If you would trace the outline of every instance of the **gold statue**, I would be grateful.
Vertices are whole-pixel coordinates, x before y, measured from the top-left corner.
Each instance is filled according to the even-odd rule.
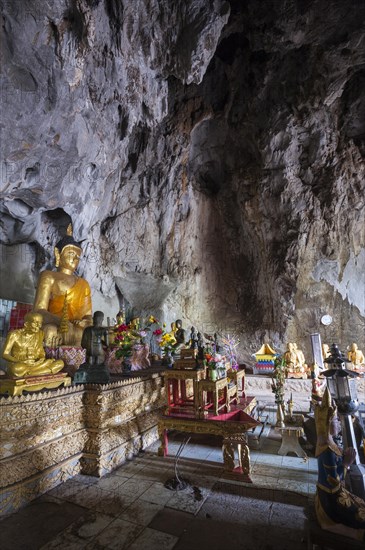
[[[365,364],[365,359],[364,355],[362,351],[358,349],[358,347],[356,343],[352,343],[350,351],[348,353],[348,358],[352,363],[355,368],[361,365]]]
[[[176,324],[177,323],[173,322],[171,324],[171,331],[168,333],[171,337],[171,344],[174,345],[176,344],[176,338],[175,338],[177,327],[176,329]]]
[[[299,346],[295,343],[293,343],[294,350],[296,354],[297,358],[297,362],[299,366],[304,368],[305,371],[307,365],[306,364],[304,354],[302,350],[297,347]]]
[[[5,344],[3,352],[3,358],[9,362],[8,375],[14,378],[23,378],[29,376],[37,376],[53,374],[57,373],[62,370],[64,364],[62,360],[46,359],[43,344],[44,333],[41,329],[42,323],[42,315],[36,313],[28,312],[25,317],[24,328],[14,330],[9,332]]]
[[[43,327],[45,334],[45,343],[50,346],[56,341],[62,339],[62,344],[73,346],[80,346],[83,330],[92,324],[91,290],[87,281],[75,274],[82,251],[80,244],[75,241],[70,234],[57,243],[55,250],[55,263],[58,271],[45,270],[40,275],[33,310],[43,315]]]
[[[297,343],[287,343],[287,350],[284,354],[284,358],[288,370],[288,374],[306,374],[306,368],[304,356],[302,351],[297,349]]]
[[[329,345],[325,343],[323,343],[322,346],[322,354],[323,360],[327,359],[331,354]]]

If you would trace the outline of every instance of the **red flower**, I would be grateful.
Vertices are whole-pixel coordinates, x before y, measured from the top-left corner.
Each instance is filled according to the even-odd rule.
[[[128,325],[124,324],[122,324],[118,326],[117,331],[118,332],[125,332],[129,330],[129,329]]]
[[[160,328],[159,328],[154,331],[153,332],[154,335],[158,336],[162,334],[163,332],[164,331]]]

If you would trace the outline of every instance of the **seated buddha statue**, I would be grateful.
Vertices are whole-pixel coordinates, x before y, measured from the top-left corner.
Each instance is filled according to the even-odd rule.
[[[46,345],[52,345],[56,342],[71,346],[80,346],[83,330],[92,324],[91,290],[87,281],[75,274],[82,251],[80,244],[74,240],[73,236],[69,234],[58,242],[55,248],[55,259],[56,271],[46,270],[41,273],[38,282],[33,310],[42,314]]]
[[[365,359],[364,355],[362,351],[358,349],[358,347],[356,343],[352,343],[350,350],[348,353],[348,358],[352,363],[355,368],[363,364],[365,364]]]
[[[29,376],[37,376],[54,374],[62,370],[64,364],[62,360],[46,359],[43,344],[44,333],[41,329],[42,323],[42,315],[37,313],[29,312],[24,319],[24,328],[14,330],[9,332],[6,340],[3,352],[3,358],[9,362],[8,371],[8,375],[13,378],[21,378]]]
[[[306,368],[305,363],[303,352],[297,348],[297,344],[293,343],[287,343],[287,350],[284,354],[284,358],[287,367],[288,373],[305,373]]]

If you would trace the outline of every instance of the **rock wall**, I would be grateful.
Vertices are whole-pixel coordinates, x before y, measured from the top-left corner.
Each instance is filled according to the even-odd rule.
[[[114,317],[122,295],[139,314],[145,311],[164,316],[168,322],[179,317],[205,331],[233,332],[240,336],[242,360],[247,360],[265,338],[281,349],[287,340],[296,340],[309,355],[309,333],[321,330],[324,339],[336,339],[343,348],[355,339],[364,350],[365,284],[364,278],[365,72],[365,7],[360,0],[255,1],[155,0],[30,0],[25,8],[19,0],[2,1],[2,74],[3,118],[1,243],[9,249],[24,244],[33,251],[18,279],[35,280],[40,270],[52,265],[52,247],[71,219],[77,239],[83,239],[84,255],[80,271],[90,281],[97,306]],[[21,299],[23,286],[4,285],[2,297]],[[334,323],[325,332],[319,321],[324,312],[333,316]],[[3,269],[13,269],[12,254]]]

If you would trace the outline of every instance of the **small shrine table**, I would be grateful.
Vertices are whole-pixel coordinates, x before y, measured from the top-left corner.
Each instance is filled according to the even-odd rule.
[[[282,436],[282,442],[278,454],[284,456],[291,452],[295,454],[301,458],[306,458],[307,456],[305,452],[302,448],[299,443],[299,437],[303,435],[303,428],[299,426],[287,426],[282,428],[278,427],[275,428],[275,431],[280,432]]]
[[[237,387],[237,394],[240,398],[245,396],[245,371],[244,369],[234,370],[236,369],[231,369],[227,371],[227,375],[230,380],[234,381]]]
[[[201,417],[205,414],[210,407],[213,407],[213,414],[218,415],[220,410],[224,407],[226,408],[226,412],[229,412],[230,408],[228,397],[228,381],[227,376],[218,380],[214,381],[206,379],[199,380],[198,386]],[[223,402],[220,403],[219,396],[219,391],[223,389]]]
[[[200,404],[199,399],[198,384],[205,376],[205,369],[193,370],[194,369],[184,370],[170,369],[162,372],[165,380],[165,384],[167,391],[167,413],[180,406],[181,407],[192,405],[194,410],[195,416],[198,416]],[[188,397],[187,394],[186,383],[189,379],[193,381],[193,393],[192,398]]]

